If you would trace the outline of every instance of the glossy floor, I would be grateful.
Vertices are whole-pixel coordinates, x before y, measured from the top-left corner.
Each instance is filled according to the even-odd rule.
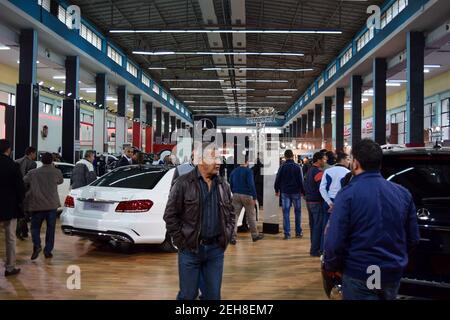
[[[175,299],[178,288],[177,254],[163,253],[153,246],[138,247],[133,254],[122,254],[108,247],[96,247],[88,240],[62,235],[58,223],[54,259],[45,259],[42,253],[36,261],[29,260],[32,250],[31,240],[17,241],[18,266],[23,269],[20,274],[5,279],[1,267],[0,282],[0,300],[9,299]],[[253,243],[248,233],[239,233],[237,246],[229,246],[226,253],[222,292],[222,299],[327,299],[323,292],[318,258],[310,258],[309,253],[310,241],[306,210],[303,208],[303,221],[304,239],[282,240],[282,233],[275,235],[267,235],[264,240]],[[78,266],[81,271],[81,290],[71,290],[66,287],[70,274],[66,273],[70,266]],[[3,266],[4,252],[4,233],[0,230],[0,262]]]

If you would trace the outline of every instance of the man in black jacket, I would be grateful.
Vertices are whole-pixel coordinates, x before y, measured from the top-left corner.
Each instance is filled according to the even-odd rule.
[[[129,165],[132,165],[133,163],[132,156],[133,158],[133,148],[131,147],[126,147],[121,158],[119,160],[116,165],[116,168]]]
[[[220,297],[224,258],[224,253],[233,233],[235,220],[229,184],[218,174],[220,164],[213,149],[206,150],[204,145],[203,149],[196,151],[201,159],[195,169],[189,173],[179,177],[172,188],[169,197],[164,216],[168,233],[179,250],[178,257],[180,290],[176,299],[185,300],[194,300],[198,294],[200,278],[202,278],[202,297],[207,300],[219,300]]]
[[[6,253],[6,263],[5,276],[9,276],[17,274],[20,272],[20,268],[16,268],[15,264],[16,262],[16,234],[15,236],[17,219],[23,217],[23,201],[25,193],[25,190],[19,165],[10,158],[11,148],[9,141],[1,138],[0,143],[0,223],[5,231]]]

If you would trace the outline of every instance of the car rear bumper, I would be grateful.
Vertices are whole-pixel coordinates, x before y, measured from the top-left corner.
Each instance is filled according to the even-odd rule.
[[[63,225],[60,227],[65,235],[76,236],[86,237],[90,239],[110,240],[119,242],[123,242],[130,243],[134,244],[134,240],[127,234],[115,231],[102,231],[85,229],[77,228],[71,226]]]

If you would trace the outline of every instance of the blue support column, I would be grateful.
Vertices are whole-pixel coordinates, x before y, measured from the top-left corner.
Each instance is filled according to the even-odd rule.
[[[424,59],[425,39],[423,33],[419,32],[409,32],[407,35],[407,104],[406,113],[407,119],[406,123],[407,127],[407,131],[406,142],[408,146],[424,146]]]
[[[386,144],[386,103],[387,105],[386,90],[387,66],[386,59],[382,58],[375,58],[373,62],[373,86],[374,90],[373,107],[373,125],[374,131],[373,135],[374,141],[381,145]]]
[[[352,146],[356,145],[361,139],[362,113],[362,77],[358,75],[353,75],[351,79],[351,88],[352,110],[351,124],[352,132]]]
[[[94,150],[99,153],[103,154],[103,153],[108,151],[107,144],[107,137],[106,114],[106,106],[107,84],[106,74],[102,73],[96,75],[96,108],[94,111]]]
[[[37,32],[32,29],[25,29],[21,31],[19,42],[20,48],[19,81],[16,88],[16,103],[15,138],[13,151],[16,159],[23,156],[26,148],[30,146],[38,147],[38,134],[39,130],[38,126],[39,114],[39,87],[36,83],[36,66],[38,45]]]
[[[123,145],[125,144],[127,132],[126,123],[126,109],[127,97],[128,95],[126,86],[119,86],[117,89],[117,98],[118,106],[117,104],[116,127],[116,153],[122,153],[123,149]]]
[[[79,95],[79,56],[68,56],[65,63],[66,73],[66,98],[63,102],[62,121],[62,157],[66,162],[75,163],[80,159],[80,103],[78,99]]]
[[[335,129],[336,147],[336,151],[343,151],[344,149],[344,117],[345,89],[343,88],[337,88],[336,91],[336,124]]]

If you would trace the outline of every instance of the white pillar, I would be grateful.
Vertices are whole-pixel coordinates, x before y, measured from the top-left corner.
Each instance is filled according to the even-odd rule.
[[[123,145],[125,144],[126,126],[126,119],[127,118],[123,117],[116,116],[116,152],[117,154],[121,154],[123,150]]]
[[[107,133],[106,124],[106,114],[105,109],[95,109],[94,112],[94,128],[93,132],[94,138],[94,142],[93,147],[96,152],[102,154],[106,151],[105,149]]]

